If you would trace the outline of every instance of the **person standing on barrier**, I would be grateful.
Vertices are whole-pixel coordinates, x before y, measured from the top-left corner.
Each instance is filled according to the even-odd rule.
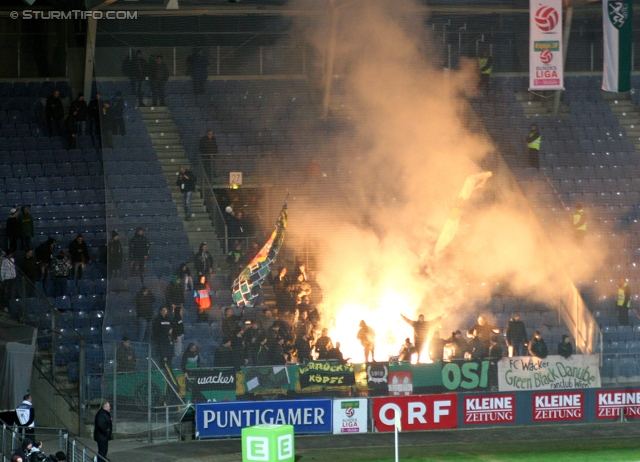
[[[424,315],[419,315],[418,321],[413,321],[401,314],[402,319],[414,328],[414,340],[415,350],[417,354],[417,361],[419,364],[422,351],[427,342],[427,339],[430,328],[442,319],[444,317],[440,316],[429,321],[425,321]]]
[[[32,395],[26,394],[23,398],[23,402],[16,408],[16,412],[18,421],[23,430],[24,435],[31,439],[31,441],[35,440],[35,411],[33,407],[33,400]]]
[[[375,334],[374,329],[368,326],[364,320],[361,320],[359,324],[360,328],[358,332],[357,337],[364,349],[364,354],[365,362],[369,362],[369,354],[371,357],[371,362],[375,362],[375,356],[374,352],[375,348]]]
[[[525,326],[518,313],[514,313],[513,317],[508,323],[506,329],[506,342],[508,349],[509,357],[518,356],[523,356],[526,354],[526,350],[528,339]]]
[[[108,442],[113,439],[112,435],[113,421],[110,413],[111,407],[109,402],[104,402],[101,407],[101,408],[96,414],[94,422],[94,441],[96,441],[98,446],[98,455],[107,461],[106,457],[108,452]]]

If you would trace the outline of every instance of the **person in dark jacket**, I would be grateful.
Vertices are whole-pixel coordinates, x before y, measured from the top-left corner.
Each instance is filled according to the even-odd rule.
[[[47,240],[36,247],[35,256],[39,270],[40,281],[45,289],[49,278],[54,249],[56,244],[56,240],[52,238],[48,238]]]
[[[172,334],[173,330],[171,317],[169,316],[167,307],[164,306],[160,308],[159,313],[153,321],[152,326],[152,334],[151,338],[152,346],[154,347],[156,356],[160,366],[168,365],[170,366],[173,355],[173,343]]]
[[[142,50],[137,50],[135,54],[130,58],[126,58],[122,65],[122,71],[125,76],[129,77],[132,89],[132,93],[137,96],[139,106],[144,107],[143,100],[143,91],[142,87],[147,73],[147,62],[143,57]]]
[[[295,347],[297,351],[297,360],[300,365],[304,364],[312,359],[311,352],[310,338],[310,334],[305,333],[301,336],[296,336]],[[329,359],[328,356],[329,351],[327,354],[327,359]]]
[[[72,102],[68,113],[75,113],[75,117],[77,121],[78,127],[78,135],[87,135],[87,129],[88,107],[86,102],[84,99],[84,93],[78,93],[78,98]]]
[[[269,365],[276,366],[282,366],[286,364],[286,360],[285,355],[286,355],[285,346],[285,340],[283,337],[279,337],[272,342],[269,346]]]
[[[21,446],[13,452],[12,457],[14,461],[16,456],[20,457],[24,462],[28,462],[28,456],[33,446],[32,439],[24,437]]]
[[[185,377],[188,377],[188,371],[191,369],[200,368],[200,353],[196,344],[194,343],[190,343],[182,356],[181,365],[181,369],[184,373]]]
[[[77,235],[76,239],[71,242],[69,246],[69,252],[72,264],[73,264],[73,271],[74,279],[78,280],[83,278],[84,268],[85,264],[91,264],[91,258],[86,244],[84,241],[83,235],[81,233]]]
[[[413,321],[401,314],[402,319],[412,327],[414,331],[414,346],[417,353],[417,361],[419,364],[422,351],[427,342],[427,338],[429,333],[430,328],[440,321],[444,317],[440,316],[426,322],[424,315],[420,314],[417,321]]]
[[[477,319],[477,323],[468,330],[471,331],[477,331],[478,337],[485,347],[485,351],[488,351],[490,343],[490,337],[494,334],[499,334],[500,330],[488,323],[485,317],[481,315]]]
[[[51,96],[47,99],[45,109],[45,115],[49,136],[63,136],[65,132],[63,127],[64,113],[62,102],[59,97],[60,95],[58,90],[54,90]]]
[[[185,301],[185,291],[180,279],[178,276],[174,275],[172,278],[165,291],[165,301],[167,306],[171,308],[171,311],[175,311],[176,308],[184,305]]]
[[[209,177],[211,179],[216,177],[215,164],[215,160],[218,153],[218,146],[213,130],[208,130],[205,135],[200,141],[199,151],[200,157],[206,173]]]
[[[212,255],[208,251],[206,242],[202,242],[199,248],[199,250],[194,257],[194,265],[195,269],[199,275],[203,275],[207,276],[213,273],[213,259]]]
[[[65,122],[65,131],[67,139],[67,145],[69,149],[75,149],[77,145],[78,126],[78,122],[76,117],[77,113],[75,110],[70,110],[69,114]]]
[[[114,230],[112,232],[112,236],[107,246],[107,260],[108,278],[115,278],[120,277],[124,256],[122,246],[118,232]]]
[[[526,332],[526,328],[523,321],[520,320],[520,316],[518,313],[514,313],[513,317],[508,323],[506,329],[506,341],[509,351],[509,357],[518,356],[522,356],[526,354],[525,346],[526,348],[529,340]]]
[[[199,95],[205,93],[205,85],[208,75],[209,62],[202,48],[197,48],[191,56],[187,58],[188,60],[188,70],[193,80],[193,90],[195,95]]]
[[[365,362],[369,362],[369,353],[371,357],[371,362],[375,362],[375,334],[374,329],[368,326],[364,320],[361,320],[359,324],[360,329],[357,334],[357,338],[361,343],[362,347],[363,345]]]
[[[190,269],[189,268],[186,263],[182,262],[179,266],[176,274],[182,282],[185,291],[194,289],[194,284]]]
[[[183,204],[185,215],[185,220],[189,221],[191,217],[191,208],[192,198],[196,188],[197,177],[189,170],[187,170],[185,166],[181,166],[179,170],[178,176],[176,184],[179,188],[182,195]]]
[[[225,342],[216,348],[214,356],[214,367],[234,367],[234,358],[233,351],[231,346],[232,342],[230,338],[227,342]]]
[[[144,235],[144,230],[142,227],[138,227],[135,234],[131,239],[129,243],[129,258],[131,266],[131,276],[139,275],[140,279],[144,284],[146,265],[149,255],[150,245],[147,239]]]
[[[104,105],[104,102],[101,98],[101,94],[98,92],[96,92],[95,97],[89,102],[88,107],[88,118],[90,135],[93,137],[94,142],[99,148],[99,144],[96,144],[96,141],[99,141],[101,133],[100,127],[101,129],[100,119]]]
[[[498,336],[492,335],[490,342],[490,348],[488,354],[490,360],[500,360],[503,356],[503,351],[501,346],[499,342]]]
[[[10,211],[10,216],[6,221],[5,234],[7,238],[7,251],[14,251],[18,249],[18,242],[21,236],[21,227],[18,216],[18,209],[13,207]]]
[[[116,350],[117,372],[135,372],[138,360],[136,356],[134,348],[131,347],[131,340],[126,336],[122,338],[122,345]]]
[[[156,299],[154,295],[150,293],[149,289],[143,285],[135,298],[136,310],[136,316],[138,320],[138,341],[141,342],[148,341],[150,333],[150,326],[153,316],[153,309]]]
[[[486,350],[483,343],[480,339],[477,330],[474,330],[469,332],[471,339],[468,343],[468,352],[470,353],[471,359],[476,360],[480,360],[485,358],[488,350]]]
[[[153,101],[152,104],[154,106],[158,105],[165,106],[165,86],[170,74],[166,65],[163,61],[163,57],[159,55],[155,57],[155,61],[149,63],[149,76],[151,87]]]
[[[20,226],[20,231],[22,250],[32,249],[32,246],[34,234],[34,225],[33,218],[29,211],[30,211],[30,207],[27,205],[21,206],[21,213],[18,218]]]
[[[529,343],[529,355],[542,359],[546,358],[548,354],[548,349],[544,340],[540,332],[536,331],[534,334],[534,336]]]
[[[562,339],[559,343],[557,349],[557,354],[567,359],[574,353],[573,346],[568,335],[562,335]]]
[[[222,338],[223,343],[225,343],[233,338],[237,332],[239,325],[243,318],[245,312],[243,307],[240,315],[235,315],[232,308],[226,308],[224,311],[224,316],[222,319]]]
[[[433,362],[442,361],[444,353],[444,349],[445,341],[440,336],[440,332],[435,330],[429,343],[429,357]]]
[[[98,455],[106,460],[106,458],[108,451],[108,442],[112,439],[112,428],[113,424],[110,412],[111,407],[109,402],[104,402],[101,407],[101,408],[96,414],[94,422],[94,439],[97,443],[98,447]]]
[[[465,354],[468,350],[468,346],[467,341],[463,338],[460,330],[456,330],[458,331],[453,332],[451,337],[449,339],[445,340],[445,344],[450,344],[452,348],[450,359],[464,359]]]
[[[333,344],[332,340],[328,335],[328,328],[323,328],[321,332],[321,336],[316,340],[315,345],[315,350],[318,356],[318,360],[324,360],[328,359],[327,356],[329,351],[333,348]]]
[[[56,257],[52,259],[51,266],[51,272],[54,282],[54,297],[67,295],[67,282],[72,269],[72,264],[66,256],[65,252],[61,249]]]
[[[124,120],[124,112],[126,109],[126,103],[122,96],[122,91],[117,91],[115,97],[111,101],[110,106],[105,105],[103,109],[107,107],[111,109],[109,121],[110,119],[111,130],[114,135],[126,135],[126,132]]]
[[[23,275],[23,293],[26,298],[30,298],[34,296],[35,290],[35,281],[37,274],[37,263],[32,249],[28,249],[23,257],[18,264],[18,268]]]

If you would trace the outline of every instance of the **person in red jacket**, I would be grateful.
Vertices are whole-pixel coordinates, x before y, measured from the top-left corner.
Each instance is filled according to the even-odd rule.
[[[201,275],[197,284],[194,290],[194,298],[195,304],[198,310],[197,322],[209,322],[209,310],[211,306],[211,293],[209,284],[207,283],[207,279],[205,275]]]

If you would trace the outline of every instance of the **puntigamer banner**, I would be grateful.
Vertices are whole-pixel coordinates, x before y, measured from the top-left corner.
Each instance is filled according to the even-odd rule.
[[[549,356],[543,359],[531,357],[522,357],[502,358],[498,363],[498,383],[500,391],[544,390],[597,388],[601,386],[598,355],[574,355],[566,359],[560,356]]]
[[[562,11],[562,0],[530,0],[530,38],[529,57],[530,73],[529,86],[530,90],[563,90],[563,84]]]

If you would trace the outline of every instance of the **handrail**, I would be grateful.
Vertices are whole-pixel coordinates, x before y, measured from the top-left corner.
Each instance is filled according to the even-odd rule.
[[[205,206],[206,208],[211,201],[215,206],[211,212],[211,218],[214,229],[218,239],[224,238],[224,254],[228,254],[228,227],[222,211],[215,195],[211,182],[207,173],[201,157],[198,155],[197,167],[199,168],[200,177],[205,181],[201,185],[201,190],[206,184],[206,192],[211,196],[205,195]],[[213,167],[214,156],[211,156],[210,162]]]

